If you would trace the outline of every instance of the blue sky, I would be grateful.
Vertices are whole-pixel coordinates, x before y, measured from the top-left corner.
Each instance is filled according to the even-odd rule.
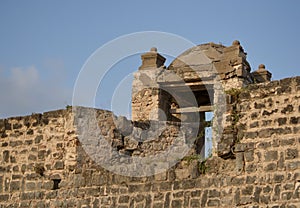
[[[299,75],[298,68],[300,41],[299,14],[300,2],[296,0],[278,1],[213,1],[154,1],[85,1],[81,0],[73,1],[60,1],[56,0],[46,1],[31,0],[21,1],[1,0],[0,5],[0,86],[0,117],[22,115],[62,108],[71,103],[74,84],[82,66],[91,54],[104,44],[120,36],[141,31],[159,31],[177,34],[197,44],[209,42],[221,43],[230,46],[233,40],[238,39],[248,54],[248,60],[254,71],[261,62],[273,73],[273,80]],[[106,78],[103,84],[104,92],[97,93],[96,106],[107,109],[111,108],[111,94],[122,79],[137,69],[140,64],[140,56],[136,55],[122,61],[113,67],[114,73]],[[130,97],[130,90],[127,85],[127,93],[117,93],[120,98],[117,103],[128,107],[128,100],[124,97]],[[122,110],[118,109],[120,115]]]

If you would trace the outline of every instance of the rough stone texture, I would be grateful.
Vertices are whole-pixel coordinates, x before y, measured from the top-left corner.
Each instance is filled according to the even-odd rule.
[[[251,68],[246,59],[246,54],[242,46],[235,41],[232,46],[227,47],[219,44],[209,43],[196,46],[186,51],[180,55],[167,67],[164,66],[165,58],[158,53],[156,48],[142,55],[142,64],[134,75],[132,94],[132,118],[134,121],[145,120],[181,120],[186,117],[171,114],[170,110],[187,107],[199,107],[199,105],[212,105],[216,100],[212,97],[218,97],[220,93],[215,89],[220,88],[227,90],[233,88],[240,88],[253,82],[253,76],[250,72]],[[207,93],[205,102],[198,100],[196,104],[192,102],[187,94],[190,90],[198,97]],[[182,96],[185,99],[181,100]]]
[[[234,159],[223,159],[219,157],[211,157],[205,164],[206,171],[202,174],[183,161],[167,171],[158,175],[139,178],[122,176],[111,173],[98,166],[86,155],[77,138],[76,129],[73,124],[72,112],[68,110],[62,110],[24,117],[18,117],[0,120],[1,137],[0,170],[0,206],[5,207],[278,207],[300,207],[300,161],[299,157],[300,145],[299,133],[300,129],[300,123],[294,121],[296,117],[300,117],[299,106],[299,77],[289,79],[257,85],[250,86],[241,93],[238,99],[238,106],[240,117],[237,124],[244,124],[243,136],[233,150],[235,155]],[[110,130],[113,125],[113,118],[111,113],[106,111],[98,111],[99,126],[107,126],[107,131],[111,139],[118,138],[118,133],[109,134]],[[252,132],[259,132],[254,138],[246,136]],[[287,122],[278,122],[280,118],[286,118]],[[253,113],[257,114],[255,119],[249,119]],[[263,125],[266,120],[272,125]],[[134,148],[134,144],[130,144],[127,148]],[[117,122],[129,122],[121,119]],[[191,165],[197,167],[198,163]],[[126,129],[127,133],[131,130]]]
[[[156,121],[132,122],[122,117],[118,118],[108,111],[80,108],[75,117],[72,109],[54,111],[30,116],[0,119],[0,207],[157,207],[300,207],[300,76],[282,80],[250,85],[244,88],[227,92],[226,114],[220,116],[226,121],[224,131],[219,132],[221,138],[216,148],[218,154],[204,161],[194,157],[197,147],[191,135],[183,135],[180,129],[180,123],[167,121]],[[104,140],[118,152],[116,154],[143,157],[156,154],[164,150],[171,144],[178,148],[185,144],[191,144],[191,150],[188,155],[166,171],[147,177],[130,177],[112,173],[97,164],[93,159],[95,155],[105,153],[96,151]],[[243,51],[237,41],[233,45],[226,49],[221,46],[214,47],[232,54],[242,54],[237,61],[243,60]],[[162,61],[150,62],[144,63],[150,67],[161,67]],[[97,125],[83,119],[87,115],[93,116]],[[98,136],[95,129],[99,130],[102,136],[100,141],[91,139]],[[218,57],[212,49],[210,57]],[[150,126],[160,129],[156,134]],[[81,124],[87,128],[80,129],[77,124]],[[80,140],[81,136],[86,138],[85,143]],[[148,68],[139,70],[147,73]],[[167,124],[167,128],[158,128]],[[226,72],[224,76],[232,76]],[[86,147],[90,148],[87,155]]]

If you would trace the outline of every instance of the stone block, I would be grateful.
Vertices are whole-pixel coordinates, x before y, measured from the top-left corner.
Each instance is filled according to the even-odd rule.
[[[128,208],[128,206],[126,205],[118,205],[117,208]],[[94,207],[99,207],[95,205],[94,205]]]
[[[291,183],[288,183],[283,186],[284,190],[294,190],[295,188],[295,184]]]
[[[287,122],[287,118],[283,117],[285,118],[278,118],[277,121],[279,126],[285,125]]]
[[[264,169],[266,171],[275,171],[277,168],[277,164],[275,163],[270,163],[266,165]]]
[[[21,197],[21,200],[31,200],[35,199],[35,192],[22,192],[21,195],[20,199]]]
[[[251,185],[250,185],[246,186],[246,187],[241,189],[242,196],[243,195],[252,195],[253,193],[254,187]]]
[[[20,146],[24,143],[21,141],[10,141],[9,144],[9,146],[14,147]]]
[[[8,150],[4,150],[3,153],[2,159],[3,157],[2,161],[3,159],[3,162],[9,162],[9,160],[10,152]]]
[[[273,188],[270,186],[268,185],[263,188],[263,193],[268,193],[272,192]]]
[[[133,184],[128,186],[128,191],[129,193],[140,192],[146,192],[150,191],[151,187],[150,184],[139,184],[135,185]]]
[[[8,201],[9,197],[9,194],[0,194],[0,202],[4,202]]]
[[[26,190],[29,191],[34,191],[36,187],[36,186],[35,182],[27,182],[26,185]]]
[[[201,193],[201,190],[196,190],[191,192],[191,197],[200,197]]]
[[[274,130],[272,129],[264,129],[258,132],[258,137],[263,138],[268,138],[273,134]]]
[[[270,195],[261,195],[260,200],[261,203],[264,204],[269,204],[271,202],[271,198]]]
[[[273,179],[275,183],[281,183],[284,179],[284,175],[280,174],[274,174],[274,175]]]
[[[154,201],[163,201],[164,199],[165,194],[164,196],[164,194],[158,191],[155,191],[154,194],[154,198],[153,196]]]
[[[20,185],[20,181],[11,181],[10,184],[10,192],[19,191],[21,186]]]
[[[19,123],[15,123],[14,125],[13,123],[13,129],[18,129],[22,128],[23,125]]]
[[[160,202],[157,202],[153,204],[153,208],[164,208],[164,203]]]
[[[286,154],[285,159],[289,160],[292,159],[298,158],[298,149],[294,148],[296,149],[293,148],[293,149],[290,148],[286,150]]]
[[[264,154],[265,158],[265,161],[269,162],[270,161],[277,161],[278,159],[278,152],[276,150],[273,150],[265,152],[265,156]]]
[[[300,161],[292,161],[290,162],[286,162],[285,165],[287,170],[292,171],[290,170],[295,170],[300,168]]]
[[[51,180],[47,181],[44,181],[42,188],[47,190],[51,190],[53,187],[53,181]]]
[[[118,203],[128,203],[130,198],[129,197],[128,195],[122,195],[124,196],[120,196],[118,200]]]
[[[200,200],[198,199],[191,199],[190,206],[192,208],[197,208],[201,207]]]
[[[281,184],[277,184],[274,189],[274,195],[273,193],[272,201],[276,201],[280,200],[281,186]]]
[[[57,190],[51,190],[53,191],[46,192],[45,197],[45,199],[56,199],[57,197]]]
[[[281,195],[281,199],[285,201],[287,201],[291,200],[292,196],[293,196],[293,192],[283,192]]]
[[[161,182],[159,186],[160,187],[160,191],[168,191],[172,190],[172,187],[173,183],[171,182]]]
[[[243,177],[236,177],[232,178],[232,179],[230,184],[234,186],[239,186],[245,183],[245,178]]]
[[[254,151],[253,150],[249,150],[244,153],[245,162],[252,162],[254,159]]]
[[[7,147],[8,145],[8,143],[6,142],[4,142],[0,145],[3,147]],[[0,137],[3,138],[5,137]]]
[[[207,203],[207,206],[212,207],[219,207],[220,205],[220,200],[218,199],[209,199]]]
[[[21,202],[20,202],[19,206],[23,208],[29,208],[32,206],[30,205],[31,203],[27,201],[23,201]]]
[[[256,182],[257,176],[247,176],[246,179],[246,184],[254,184]]]
[[[40,135],[36,136],[34,140],[35,142],[35,144],[37,144],[41,142],[42,139],[43,141],[43,135]]]
[[[64,168],[64,161],[56,161],[54,165],[54,169],[59,170],[65,169]]]
[[[219,198],[220,196],[220,192],[218,190],[214,189],[215,190],[209,190],[208,195],[209,198]]]
[[[300,124],[300,117],[291,117],[290,120],[290,124]]]
[[[259,127],[259,123],[260,122],[256,121],[250,124],[250,128],[254,128]]]
[[[163,181],[167,180],[167,172],[164,171],[164,172],[159,173],[154,176],[155,178],[155,180],[159,181]]]
[[[24,143],[26,145],[32,145],[33,144],[33,140],[32,140],[28,139],[30,140],[25,140]]]
[[[99,197],[100,193],[100,187],[89,187],[91,188],[87,188],[85,191],[86,195],[95,197]],[[118,193],[117,193],[113,195],[118,195]]]
[[[45,195],[45,192],[41,191],[36,191],[38,192],[35,192],[35,199],[39,200],[43,200]],[[39,190],[39,188],[37,189]]]
[[[295,141],[295,138],[292,138],[288,139],[281,139],[280,142],[281,146],[287,146],[294,145]]]
[[[35,161],[37,160],[37,156],[36,156],[32,154],[31,153],[28,157],[28,160]]]
[[[244,170],[244,154],[243,152],[240,152],[236,153],[236,172],[242,172],[240,171]]]
[[[262,189],[261,187],[255,187],[253,201],[257,203],[261,202],[260,201],[260,196]]]
[[[272,120],[261,120],[262,125],[263,127],[267,126],[271,126],[273,122]]]
[[[170,205],[170,197],[171,193],[169,192],[167,192],[165,196],[164,205],[164,207],[169,207]]]
[[[80,174],[76,174],[75,176],[74,174],[73,184],[74,182],[74,187],[78,188],[83,187],[86,185],[85,182],[85,178]]]
[[[183,201],[180,199],[175,199],[177,200],[172,200],[171,205],[171,207],[177,208],[181,208],[183,205]]]
[[[251,196],[241,196],[240,200],[240,204],[242,205],[251,204],[252,202],[253,201]]]
[[[190,174],[189,170],[187,169],[176,169],[175,171],[176,179],[181,180],[189,178]]]
[[[193,180],[186,180],[182,181],[182,188],[185,189],[191,189],[195,187],[195,181]]]
[[[258,132],[246,132],[245,134],[245,138],[252,139],[254,139],[258,137]]]

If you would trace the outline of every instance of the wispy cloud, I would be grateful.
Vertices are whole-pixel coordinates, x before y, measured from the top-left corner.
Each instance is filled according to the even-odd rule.
[[[61,75],[55,71],[48,70],[46,77],[41,76],[41,71],[34,66],[28,67],[17,67],[9,69],[0,70],[0,117],[4,117],[29,114],[36,112],[41,112],[53,109],[62,108],[66,105],[71,103],[72,89],[68,89],[64,83],[65,80],[61,79]]]

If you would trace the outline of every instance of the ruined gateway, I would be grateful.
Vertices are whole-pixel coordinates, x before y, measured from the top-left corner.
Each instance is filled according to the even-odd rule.
[[[134,75],[132,95],[132,121],[114,116],[112,112],[82,107],[75,107],[22,117],[15,117],[0,120],[0,207],[147,207],[151,208],[170,207],[300,207],[300,161],[299,157],[300,143],[300,77],[287,78],[279,81],[271,81],[271,74],[262,63],[256,71],[252,72],[244,50],[238,41],[234,41],[231,46],[209,43],[193,47],[176,58],[168,67],[164,66],[165,58],[154,48],[142,55],[142,64]],[[203,130],[208,126],[212,126],[212,155],[208,158],[204,157],[205,137]],[[211,122],[205,120],[206,112],[212,112],[214,116]]]

